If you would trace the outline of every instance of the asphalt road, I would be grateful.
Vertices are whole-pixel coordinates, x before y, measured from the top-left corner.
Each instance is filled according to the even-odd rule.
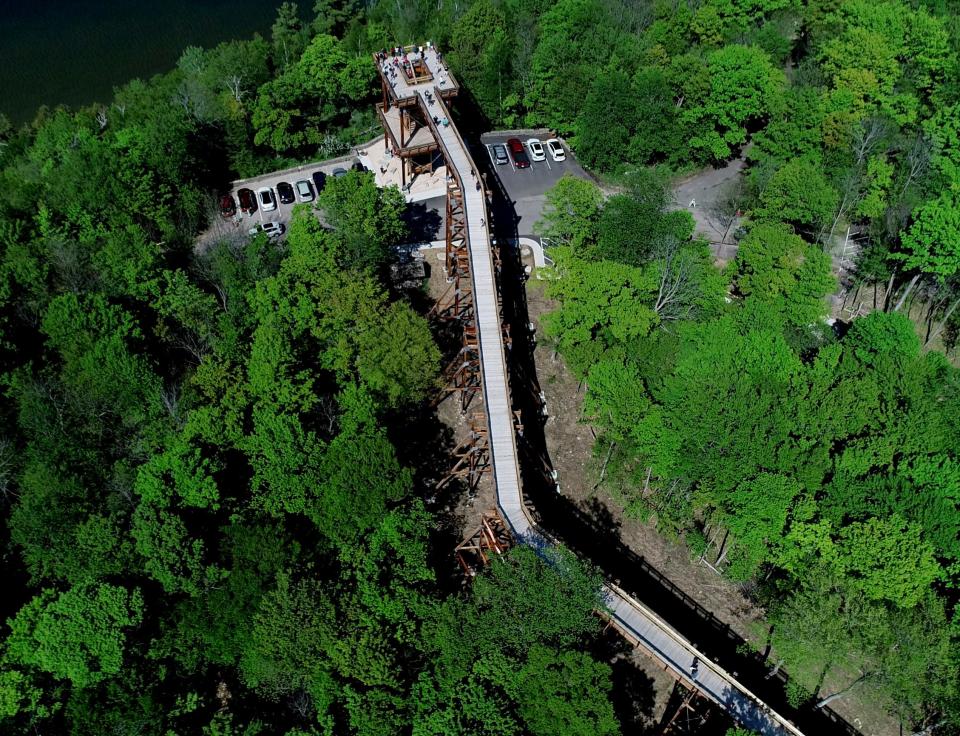
[[[482,135],[480,146],[472,146],[474,158],[485,153],[490,158],[489,167],[500,179],[517,215],[517,234],[522,237],[534,237],[533,226],[542,215],[546,200],[545,193],[567,172],[585,179],[589,177],[564,144],[567,156],[565,161],[555,162],[548,155],[546,161],[532,162],[528,169],[516,169],[512,162],[497,166],[492,160],[490,147],[496,143],[504,143],[515,134],[494,132]],[[231,240],[249,237],[247,232],[258,223],[276,222],[287,226],[295,204],[285,205],[278,202],[275,210],[265,212],[260,207],[251,214],[238,213],[234,218],[222,219],[217,211],[210,216],[211,227],[198,239],[197,247],[201,249],[218,240]],[[446,202],[443,196],[408,205],[406,218],[410,231],[410,242],[443,240]],[[261,187],[269,187],[276,198],[276,185],[283,180],[294,186],[299,179],[306,179],[312,183],[311,175],[315,171],[324,171],[329,177],[336,168],[350,169],[351,161],[335,160],[305,165],[295,170],[269,173],[262,176],[234,183],[230,193],[236,198],[237,190],[242,187],[256,191]],[[539,138],[543,141],[550,137],[545,131]],[[528,136],[519,136],[525,143]]]
[[[446,197],[442,197],[436,197],[414,203],[408,204],[403,218],[408,225],[410,242],[428,242],[445,239]]]
[[[736,257],[737,245],[733,238],[733,234],[741,222],[740,218],[728,228],[724,227],[712,212],[713,207],[729,186],[741,176],[746,164],[744,154],[720,168],[708,168],[683,178],[673,185],[674,208],[688,210],[694,218],[696,235],[701,235],[707,239],[714,255],[719,261],[728,262]]]

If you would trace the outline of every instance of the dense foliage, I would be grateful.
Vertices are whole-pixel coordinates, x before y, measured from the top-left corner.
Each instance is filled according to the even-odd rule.
[[[373,50],[428,37],[444,49],[475,111],[493,126],[546,126],[567,137],[582,164],[616,177],[613,197],[584,180],[565,179],[550,193],[542,226],[556,264],[548,288],[561,305],[546,321],[548,335],[588,387],[585,414],[598,428],[604,485],[748,589],[770,612],[772,654],[790,670],[797,699],[817,696],[826,676],[855,685],[909,728],[960,727],[956,602],[960,571],[960,395],[957,370],[924,344],[960,335],[960,32],[955,11],[937,0],[651,0],[474,0],[466,2],[317,0],[310,23],[283,2],[269,37],[185,50],[174,71],[118,88],[111,102],[79,110],[45,109],[18,131],[0,121],[0,488],[5,506],[5,567],[11,574],[0,663],[0,728],[10,733],[565,734],[617,734],[609,666],[593,656],[597,579],[563,552],[515,551],[457,594],[442,585],[449,549],[434,550],[421,479],[401,461],[405,423],[434,388],[440,356],[424,319],[381,281],[390,245],[403,237],[402,197],[356,173],[332,183],[320,199],[326,228],[303,206],[281,246],[261,237],[194,248],[194,238],[215,213],[215,194],[228,180],[344,152],[375,130]],[[748,165],[743,181],[720,198],[711,216],[730,230],[740,210],[750,213],[734,263],[720,273],[686,213],[671,211],[666,183],[647,169],[720,165],[740,155]],[[835,332],[823,322],[835,283],[829,254],[845,233],[859,243],[854,288],[876,286],[878,312]],[[927,306],[922,340],[906,316],[919,298]]]
[[[560,302],[544,323],[549,336],[587,387],[584,416],[601,430],[596,448],[602,483],[636,516],[654,518],[663,532],[684,537],[694,553],[737,581],[768,611],[770,629],[759,633],[759,646],[772,645],[772,667],[787,667],[796,701],[821,699],[825,678],[898,718],[905,728],[960,726],[956,608],[960,578],[960,373],[942,354],[924,349],[948,327],[958,301],[956,122],[957,74],[957,18],[930,4],[852,2],[835,3],[703,3],[693,10],[681,3],[670,16],[657,12],[634,38],[636,63],[626,71],[615,51],[628,41],[604,40],[611,51],[582,63],[615,67],[596,76],[580,114],[565,117],[582,160],[619,175],[620,193],[607,198],[590,182],[564,178],[550,193],[539,229],[554,247],[548,294]],[[707,215],[724,229],[739,221],[737,256],[721,274],[681,212],[670,212],[664,187],[630,164],[724,162],[752,136],[744,179],[731,185]],[[880,282],[878,309],[847,324],[828,325],[828,296],[839,288],[829,252],[844,229],[856,236],[862,250],[854,280],[863,286]],[[923,320],[908,319],[909,298],[922,291],[928,310]]]
[[[404,422],[435,390],[441,356],[425,319],[382,280],[391,246],[404,239],[403,198],[397,189],[378,190],[366,172],[331,180],[319,199],[324,225],[310,206],[298,205],[282,243],[262,236],[193,241],[214,213],[215,193],[230,178],[341,150],[369,123],[373,62],[362,52],[386,43],[374,22],[340,41],[355,12],[349,4],[319,3],[315,29],[304,27],[291,4],[281,7],[271,40],[234,41],[211,50],[188,49],[171,73],[119,88],[111,105],[42,111],[31,126],[3,132],[0,166],[5,195],[0,205],[0,488],[4,493],[6,590],[0,664],[0,731],[29,734],[482,734],[619,733],[610,699],[611,669],[589,652],[598,630],[598,580],[561,550],[514,551],[463,592],[450,589],[450,538],[433,550],[434,519],[424,508],[425,485],[399,458],[410,437]]]

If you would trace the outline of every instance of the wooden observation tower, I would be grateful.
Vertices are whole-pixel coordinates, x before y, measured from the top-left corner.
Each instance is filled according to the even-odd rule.
[[[403,46],[373,54],[382,84],[382,101],[376,107],[384,132],[384,147],[401,160],[401,188],[406,187],[407,176],[433,171],[436,162],[440,157],[440,147],[427,122],[428,111],[418,91],[426,87],[431,95],[438,94],[447,103],[459,93],[459,86],[439,51],[429,43],[425,46]],[[441,124],[443,120],[437,119],[436,124]]]

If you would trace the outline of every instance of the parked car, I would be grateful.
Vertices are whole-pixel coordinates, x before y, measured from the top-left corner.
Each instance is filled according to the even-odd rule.
[[[324,189],[326,182],[326,174],[321,171],[317,171],[312,174],[312,178],[317,196]]]
[[[559,140],[554,138],[546,141],[546,147],[554,161],[561,161],[565,160],[565,152],[561,143]]]
[[[509,163],[509,160],[507,156],[506,148],[501,144],[494,144],[492,147],[494,161],[498,165],[503,165]]]
[[[341,168],[337,168],[332,171],[333,176],[338,178],[344,176],[348,173],[345,169]]]
[[[298,201],[303,202],[311,202],[314,198],[314,194],[310,183],[306,180],[301,180],[296,182],[295,187]]]
[[[525,149],[521,141],[515,137],[507,140],[507,146],[509,150],[515,166],[519,169],[527,168],[531,165]]]
[[[222,217],[228,219],[234,217],[236,214],[236,203],[232,195],[228,194],[223,194],[220,199],[220,213]]]
[[[256,235],[261,232],[266,233],[270,239],[275,239],[280,237],[285,231],[285,227],[283,224],[271,222],[265,223],[258,223],[248,231],[250,235]]]
[[[280,203],[285,204],[291,204],[295,202],[295,196],[293,188],[288,182],[279,182],[276,187],[277,193]]]
[[[546,158],[546,154],[542,142],[538,139],[532,138],[527,140],[527,147],[530,153],[530,157],[534,162],[544,161]]]
[[[237,193],[240,205],[241,212],[250,214],[257,210],[257,203],[253,190],[246,188],[240,188]]]
[[[276,209],[277,205],[275,197],[271,188],[267,187],[262,187],[257,190],[258,199],[263,211],[270,211]]]

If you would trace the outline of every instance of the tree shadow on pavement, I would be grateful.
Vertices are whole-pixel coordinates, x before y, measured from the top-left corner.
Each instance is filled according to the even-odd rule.
[[[441,238],[440,228],[442,223],[442,218],[438,212],[428,208],[423,202],[409,203],[404,211],[402,218],[408,229],[410,242],[429,242]]]

